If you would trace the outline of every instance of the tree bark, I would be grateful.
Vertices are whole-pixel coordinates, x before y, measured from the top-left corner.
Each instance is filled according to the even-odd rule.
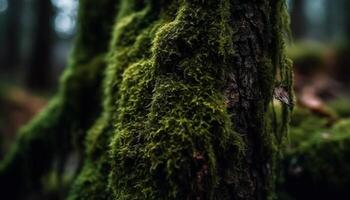
[[[72,91],[62,97],[61,102],[67,102],[70,106],[64,108],[61,118],[42,117],[40,123],[44,123],[46,118],[60,127],[64,118],[71,119],[76,127],[80,127],[79,119],[85,119],[84,115],[100,116],[95,122],[85,121],[79,141],[84,141],[84,163],[71,188],[68,199],[151,199],[232,199],[253,200],[270,199],[274,197],[274,174],[280,143],[286,130],[290,108],[287,104],[292,99],[291,88],[291,68],[284,52],[284,38],[288,24],[284,0],[215,0],[211,1],[193,0],[178,1],[174,0],[121,0],[118,4],[112,0],[99,1],[91,0],[82,0],[80,9],[81,17],[81,27],[73,58],[91,58],[96,54],[103,37],[97,34],[98,30],[105,34],[110,32],[106,26],[94,26],[112,17],[99,18],[110,12],[117,15],[109,50],[108,63],[103,82],[103,108],[101,113],[90,111],[94,106],[85,104],[90,98],[98,96],[93,88],[81,91],[80,87],[85,87],[86,82],[79,82],[84,76],[72,76],[70,82],[62,82],[62,91]],[[273,108],[273,95],[276,88],[285,96],[279,122]],[[117,11],[106,12],[101,5],[118,6]],[[74,73],[76,68],[70,67],[70,73]],[[69,134],[78,134],[74,128]],[[78,90],[80,95],[71,97]],[[90,73],[93,81],[94,73]],[[92,18],[85,17],[84,13]]]

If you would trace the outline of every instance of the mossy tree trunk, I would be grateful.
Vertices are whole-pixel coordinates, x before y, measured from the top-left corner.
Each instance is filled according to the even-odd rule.
[[[9,155],[0,169],[0,183],[11,179],[8,172],[25,171],[17,165],[30,160],[34,164],[43,162],[49,166],[51,154],[46,157],[37,156],[40,149],[50,148],[50,153],[59,152],[64,155],[72,148],[60,148],[75,138],[84,143],[83,163],[73,180],[68,199],[238,199],[250,200],[273,198],[275,163],[281,138],[285,132],[290,108],[286,105],[291,98],[291,69],[284,53],[284,38],[287,24],[284,0],[214,0],[210,1],[196,0],[121,0],[117,2],[113,0],[80,0],[80,28],[72,63],[61,85],[61,90],[55,102],[40,118],[29,125],[25,134],[20,135],[18,141],[24,143]],[[106,52],[109,32],[112,36],[109,43],[108,64],[103,77],[100,72],[103,68],[98,56]],[[284,99],[282,116],[276,116],[273,107],[273,94],[277,92],[279,99]],[[39,166],[29,180],[37,180],[43,173]],[[24,172],[15,176],[18,180],[29,178]],[[95,91],[103,82],[103,96]],[[110,22],[116,14],[116,22]],[[114,31],[109,30],[113,23]]]

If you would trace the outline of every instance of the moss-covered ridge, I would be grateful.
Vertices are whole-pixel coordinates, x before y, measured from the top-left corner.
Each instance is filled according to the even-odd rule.
[[[279,19],[283,5],[282,1],[276,4],[264,2],[254,6],[256,2],[224,1],[169,1],[167,8],[151,1],[144,8],[120,18],[117,23],[109,73],[119,71],[118,75],[114,74],[110,81],[115,83],[114,105],[116,116],[112,117],[116,129],[111,143],[112,171],[110,178],[110,184],[115,199],[255,199],[258,192],[271,193],[271,180],[267,179],[260,184],[251,173],[271,174],[273,170],[254,166],[252,170],[244,168],[249,166],[249,158],[254,160],[261,156],[267,160],[257,159],[262,163],[273,165],[274,148],[272,143],[276,143],[272,130],[264,128],[267,123],[267,108],[272,99],[272,94],[274,86],[283,83],[290,92],[291,78],[290,68],[283,53],[283,44],[284,22]],[[257,6],[275,11],[267,17],[272,23],[265,26],[254,25],[262,31],[256,34],[250,27],[246,29],[240,27],[247,19],[241,12],[256,12]],[[271,33],[274,43],[258,44],[251,49],[248,44],[253,39],[257,39]],[[288,107],[283,105],[285,119],[277,132],[281,135],[288,120]],[[135,25],[146,21],[150,21],[143,28],[135,29]],[[258,48],[262,48],[255,58],[249,55]],[[252,38],[241,37],[243,31],[248,31]],[[132,42],[133,32],[140,30],[136,40]],[[246,148],[254,148],[252,155],[247,156]],[[242,120],[253,120],[255,125],[248,125]],[[137,54],[141,48],[140,43],[148,48]],[[239,84],[241,88],[240,95],[235,90],[238,86],[234,84]],[[160,7],[158,16],[153,12]],[[269,46],[277,51],[268,51]],[[242,63],[242,58],[251,62]],[[274,72],[279,73],[275,81]],[[125,62],[128,68],[123,68]],[[232,20],[239,21],[232,24]],[[131,44],[131,50],[127,44]]]
[[[206,5],[196,2],[196,9],[192,8],[195,4],[186,1],[182,5],[169,7],[179,9],[173,12],[162,9],[160,15],[168,15],[167,13],[177,13],[177,15],[162,17],[148,27],[149,29],[158,28],[157,32],[151,32],[156,38],[153,45],[148,41],[149,45],[153,46],[147,58],[137,60],[125,70],[120,87],[120,97],[118,103],[118,112],[115,136],[112,143],[113,171],[111,178],[111,186],[117,199],[173,199],[194,198],[202,192],[203,197],[208,197],[211,192],[210,189],[216,182],[214,174],[216,162],[214,149],[225,143],[231,138],[233,144],[238,142],[238,135],[229,130],[232,130],[220,86],[223,82],[220,76],[223,69],[216,68],[209,57],[210,53],[217,58],[216,53],[208,51],[208,45],[199,46],[201,42],[208,43],[208,32],[199,28],[200,23],[203,27],[208,27],[208,23],[212,23],[209,15],[214,15],[217,10],[213,8],[210,13],[203,10]],[[148,34],[148,30],[142,34]]]

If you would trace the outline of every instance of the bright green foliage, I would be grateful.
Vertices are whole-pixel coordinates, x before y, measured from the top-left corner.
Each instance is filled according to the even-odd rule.
[[[72,55],[73,63],[64,76],[59,95],[39,118],[30,124],[26,134],[20,135],[18,150],[5,162],[15,174],[18,165],[29,159],[35,163],[40,161],[37,151],[47,150],[48,158],[43,158],[49,168],[50,158],[58,149],[64,156],[73,145],[63,146],[74,139],[84,151],[83,163],[67,197],[71,200],[84,199],[152,200],[157,199],[240,199],[248,200],[273,198],[273,177],[278,147],[287,129],[290,107],[283,103],[280,116],[267,110],[272,104],[274,87],[280,86],[284,88],[287,97],[291,102],[291,66],[284,52],[284,38],[287,24],[284,1],[265,1],[217,0],[123,0],[119,1],[107,0],[81,0],[80,27],[76,47]],[[103,75],[106,45],[109,41],[108,67]],[[29,178],[33,180],[42,175],[42,168],[38,167],[38,172]],[[270,128],[270,115],[283,120],[274,120]],[[116,15],[113,33],[109,29]],[[103,81],[103,95],[98,92]],[[27,179],[27,172],[18,176]],[[35,157],[27,157],[27,151]],[[109,32],[114,36],[109,39]],[[21,148],[29,145],[28,149]]]

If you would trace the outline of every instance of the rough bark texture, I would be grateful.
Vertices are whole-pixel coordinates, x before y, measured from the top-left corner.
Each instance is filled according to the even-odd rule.
[[[49,162],[49,157],[37,160],[37,152],[30,152],[31,148],[38,150],[51,143],[52,152],[56,152],[53,144],[68,144],[72,137],[84,142],[84,161],[67,199],[143,199],[228,199],[257,200],[274,198],[274,169],[279,145],[287,126],[290,107],[283,102],[281,116],[276,116],[273,107],[273,95],[276,87],[285,92],[285,98],[292,100],[290,65],[284,54],[284,40],[287,23],[284,1],[280,0],[147,0],[143,1],[135,0],[105,1],[81,0],[81,28],[73,58],[73,63],[64,79],[58,102],[50,107],[61,112],[49,110],[29,127],[18,139],[28,146],[32,162]],[[90,101],[99,96],[96,89],[101,81],[99,74],[103,69],[103,62],[95,56],[106,51],[105,45],[100,46],[102,42],[110,41],[107,35],[99,35],[98,31],[108,33],[112,18],[105,13],[114,13],[116,18],[108,55],[108,63],[103,82],[102,114],[93,109],[99,104]],[[0,167],[0,182],[4,183],[2,178],[7,170],[18,171],[18,164],[12,161],[24,162],[27,158],[28,149],[18,148]],[[45,125],[44,129],[33,130],[29,128]],[[42,174],[41,168],[36,168],[36,177]],[[19,174],[18,178],[29,178],[24,174]],[[91,75],[91,82],[84,80]],[[90,126],[99,113],[98,119]],[[81,72],[86,71],[89,76]]]

